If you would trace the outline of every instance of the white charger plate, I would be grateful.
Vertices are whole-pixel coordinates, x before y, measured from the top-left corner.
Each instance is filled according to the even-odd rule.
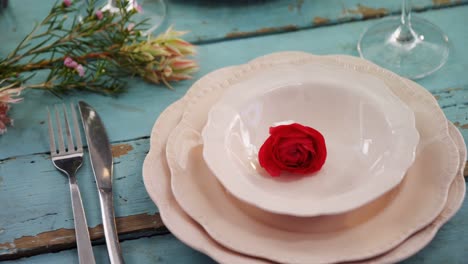
[[[150,151],[146,157],[143,166],[143,177],[144,183],[150,197],[158,206],[159,212],[167,228],[185,244],[208,255],[220,263],[244,263],[259,264],[271,262],[240,254],[224,247],[213,240],[202,227],[186,214],[175,200],[170,185],[170,174],[165,156],[166,141],[170,133],[180,120],[187,102],[183,99],[169,106],[159,117],[154,126],[151,134]],[[394,263],[402,260],[416,253],[429,243],[442,225],[446,223],[459,209],[464,199],[465,191],[465,182],[463,176],[464,167],[461,167],[457,176],[450,188],[448,200],[442,213],[429,225],[390,251],[380,256],[363,261],[353,262],[353,264],[376,263]],[[460,160],[463,166],[466,159],[466,147],[460,132],[450,123],[450,129],[452,137],[457,143],[460,153]]]
[[[415,124],[414,113],[397,97],[388,88],[383,81],[369,74],[348,70],[338,65],[322,64],[319,59],[305,64],[288,64],[266,69],[229,87],[209,111],[208,120],[202,134],[204,147],[203,154],[206,163],[213,173],[229,192],[239,199],[260,208],[271,212],[305,217],[346,212],[370,202],[393,188],[401,182],[407,170],[414,160],[419,137]],[[297,175],[284,173],[279,177],[272,177],[258,164],[258,151],[268,136],[269,128],[275,124],[286,122],[290,120],[316,129],[324,135],[327,147],[327,160],[321,170],[311,175]]]
[[[186,107],[186,99],[184,98],[169,106],[158,118],[152,130],[150,141],[150,150],[143,164],[143,180],[150,197],[158,206],[162,218],[166,226],[172,233],[189,246],[205,253],[221,263],[268,263],[263,261],[226,249],[214,241],[203,228],[185,213],[176,201],[172,193],[170,185],[171,177],[165,155],[166,142],[170,133],[179,122]],[[465,192],[465,185],[463,177],[463,167],[462,165],[455,180],[451,185],[447,203],[442,213],[437,217],[435,221],[386,254],[360,263],[394,263],[410,256],[424,247],[432,238],[437,231],[446,221],[452,217],[461,206]],[[191,94],[205,85],[209,85],[216,75],[223,76],[234,69],[230,67],[213,72],[200,79],[187,93]],[[460,152],[460,161],[463,166],[466,159],[466,148],[461,135],[455,127],[451,125],[452,138],[454,138]],[[275,56],[281,58],[284,53],[269,55],[269,57]],[[409,81],[409,86],[414,84]]]
[[[356,260],[371,257],[389,250],[418,230],[430,223],[442,210],[446,200],[450,184],[455,176],[459,161],[455,146],[448,133],[445,117],[432,96],[422,87],[417,88],[402,86],[399,77],[359,59],[345,56],[335,57],[320,57],[299,53],[295,59],[289,53],[286,61],[298,63],[321,59],[340,64],[353,70],[372,72],[384,80],[391,89],[416,112],[418,130],[421,134],[420,154],[395,196],[382,199],[388,204],[380,206],[380,211],[372,217],[363,222],[358,220],[363,217],[355,214],[355,226],[338,230],[333,233],[299,233],[288,230],[282,230],[257,221],[234,204],[211,174],[195,151],[201,151],[199,133],[204,125],[209,107],[221,95],[223,90],[238,79],[255,73],[255,69],[272,66],[281,60],[265,60],[246,65],[224,82],[205,87],[199,93],[188,95],[189,103],[182,120],[172,133],[167,146],[167,156],[172,175],[172,188],[177,200],[184,210],[205,228],[210,235],[221,244],[238,252],[282,262],[297,263],[323,263]],[[339,217],[332,219],[325,217],[323,223],[333,223],[339,228]],[[356,237],[362,237],[361,241],[356,241]],[[316,219],[312,219],[313,223],[318,223]],[[338,255],[335,248],[340,248]],[[333,224],[325,224],[334,228]]]

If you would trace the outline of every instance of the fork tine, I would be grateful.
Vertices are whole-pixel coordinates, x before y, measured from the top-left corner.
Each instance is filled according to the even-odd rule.
[[[74,144],[73,141],[71,134],[70,127],[68,120],[68,116],[67,111],[65,104],[62,104],[63,108],[64,112],[63,110],[64,115],[65,127],[67,138],[67,143],[68,151],[70,152],[74,152],[75,150]]]
[[[80,130],[78,122],[77,115],[75,109],[76,106],[72,103],[71,102],[72,117],[74,126],[74,130],[76,145],[78,151],[82,150],[82,143],[81,139]]]
[[[65,149],[62,129],[60,120],[59,113],[57,106],[55,106],[55,112],[57,128],[58,133],[58,137],[59,153],[61,153],[65,152]]]
[[[51,116],[49,107],[47,107],[48,117],[48,123],[49,137],[50,147],[51,155],[55,155],[57,150],[56,149],[54,136],[54,132],[52,124]]]

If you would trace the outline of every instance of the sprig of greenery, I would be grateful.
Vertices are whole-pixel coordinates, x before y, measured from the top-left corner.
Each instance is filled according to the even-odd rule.
[[[156,37],[144,36],[140,33],[145,31],[145,21],[134,21],[133,17],[139,10],[140,6],[128,6],[135,1],[122,0],[116,1],[118,12],[104,11],[95,5],[94,1],[90,0],[84,15],[80,15],[80,8],[74,5],[71,0],[64,0],[54,5],[47,16],[39,23],[30,32],[6,58],[0,58],[0,135],[4,133],[8,125],[12,125],[13,121],[7,114],[12,104],[20,101],[19,95],[25,89],[44,89],[56,94],[62,93],[72,90],[86,90],[106,94],[116,94],[125,88],[127,76],[138,76],[151,83],[163,83],[170,88],[170,81],[177,81],[191,78],[191,74],[198,69],[197,63],[185,57],[195,54],[194,46],[180,38],[184,33],[170,29]],[[37,82],[36,73],[46,71],[45,77]]]
[[[47,16],[38,24],[33,29],[7,57],[0,60],[0,80],[5,80],[8,87],[39,88],[50,90],[57,93],[65,92],[69,90],[80,89],[108,94],[112,94],[120,91],[125,87],[125,78],[132,75],[138,75],[149,81],[157,83],[162,82],[169,85],[169,81],[190,78],[189,74],[197,69],[196,64],[191,61],[182,69],[184,76],[178,75],[174,76],[168,75],[169,71],[163,64],[174,60],[181,61],[183,57],[195,53],[192,45],[178,38],[182,33],[170,30],[156,38],[145,37],[140,34],[145,28],[145,23],[133,21],[133,16],[138,12],[136,8],[128,8],[129,1],[117,1],[119,12],[100,11],[92,0],[89,4],[84,15],[80,17],[78,8],[68,0],[54,5]],[[30,74],[40,70],[49,70],[47,76],[43,82],[32,84],[26,82],[31,78]],[[63,63],[68,57],[75,62],[74,67],[67,66]],[[152,42],[150,50],[142,51],[141,47]],[[170,47],[169,43],[176,43],[175,47]],[[148,72],[150,67],[153,72]]]

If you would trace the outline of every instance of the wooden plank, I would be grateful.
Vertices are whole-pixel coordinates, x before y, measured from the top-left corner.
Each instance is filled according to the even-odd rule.
[[[52,165],[47,155],[41,154],[34,154],[4,161],[0,170],[0,200],[5,201],[0,212],[0,260],[9,259],[69,248],[74,246],[72,215],[69,203],[67,181]],[[145,138],[117,144],[112,146],[115,163],[115,191],[117,215],[121,216],[122,227],[120,234],[130,234],[132,238],[146,235],[152,228],[162,228],[162,223],[155,212],[156,208],[144,189],[141,177],[141,165],[149,147],[149,139]],[[93,239],[102,238],[100,214],[92,173],[88,161],[80,171],[79,183],[82,190],[85,207],[91,228]],[[465,103],[457,98],[463,98],[468,90],[457,88],[435,90],[435,94],[444,110],[448,113],[458,113]],[[457,118],[460,129],[466,133],[467,129],[464,120],[465,116],[453,114],[451,118]],[[25,179],[22,175],[34,173],[38,175]],[[27,203],[28,207],[20,206]]]
[[[170,14],[167,24],[190,30],[189,39],[196,42],[207,42],[246,37],[290,31],[352,21],[385,16],[391,14],[397,14],[401,9],[401,1],[369,0],[311,0],[245,1],[216,1],[196,0],[194,1],[171,1],[169,5]],[[412,0],[415,11],[419,11],[468,3],[468,1]]]
[[[205,264],[216,263],[208,257],[186,246],[171,235],[164,235],[121,242],[124,258],[127,263],[150,264],[156,263],[179,264]],[[465,264],[468,257],[468,252],[465,247],[468,243],[468,229],[466,229],[468,216],[468,202],[465,202],[460,210],[437,234],[433,241],[424,249],[412,257],[400,263],[403,264],[438,264],[442,263],[459,264]],[[14,261],[6,261],[5,264],[25,264],[78,263],[76,250],[67,250],[52,254],[45,254],[28,258],[25,258]],[[95,246],[94,249],[97,263],[109,263],[106,250],[104,246]]]
[[[464,172],[464,177],[468,177],[468,162],[466,162]]]
[[[0,163],[0,239],[0,243],[11,242],[18,238],[62,228],[69,229],[73,227],[69,199],[67,180],[52,167],[48,155],[44,154],[48,150],[47,132],[43,123],[46,115],[44,105],[61,102],[56,97],[42,96],[42,93],[33,91],[26,95],[26,102],[20,107],[13,108],[13,114],[17,116],[16,127],[4,136],[0,137],[1,155],[7,156]],[[125,216],[145,213],[152,214],[158,211],[145,192],[141,178],[141,165],[148,149],[148,136],[154,121],[160,112],[169,104],[183,94],[191,82],[180,83],[174,91],[163,89],[156,90],[151,86],[135,82],[135,90],[116,98],[85,94],[76,94],[72,100],[85,99],[95,106],[105,121],[113,141],[129,140],[130,146],[118,147],[115,170],[116,187],[115,194],[117,216]],[[308,51],[321,54],[328,53],[355,53],[354,46],[358,33],[372,21],[363,22],[270,36],[203,45],[199,57],[202,69],[198,76],[223,66],[245,62],[257,56],[284,49]],[[441,71],[421,81],[424,86],[435,93],[449,119],[458,123],[465,139],[468,139],[468,132],[463,108],[466,103],[466,89],[468,85],[468,76],[466,72],[468,60],[468,53],[463,47],[464,40],[468,39],[468,33],[463,27],[468,7],[458,8],[427,12],[426,17],[433,20],[452,36],[454,47],[458,52]],[[90,226],[95,226],[101,223],[97,194],[89,164],[86,160],[78,179],[82,193]],[[8,154],[38,152],[43,154],[25,155],[8,158]],[[310,41],[319,37],[328,41],[319,42]],[[447,96],[440,89],[451,89]],[[122,149],[128,154],[122,156]]]
[[[42,154],[36,154],[5,160],[0,166],[0,227],[0,255],[10,255],[18,246],[15,241],[20,238],[50,232],[48,236],[57,235],[56,240],[63,241],[62,233],[56,233],[51,231],[62,229],[73,229],[73,215],[71,209],[68,179],[53,167],[48,155]],[[141,165],[149,148],[148,139],[140,139],[127,143],[119,143],[113,145],[114,163],[114,203],[117,217],[140,215],[154,215],[158,212],[156,207],[145,191],[141,175]],[[88,158],[86,158],[82,167],[79,171],[77,177],[80,188],[89,226],[95,228],[102,223],[97,189]],[[130,229],[141,229],[146,227],[134,222],[135,226],[129,226]],[[146,225],[157,224],[156,219],[152,219],[153,223],[145,223]],[[5,246],[11,243],[11,246]]]
[[[173,25],[180,29],[191,31],[186,39],[193,42],[210,42],[222,40],[226,38],[235,38],[268,34],[314,27],[385,16],[399,13],[401,9],[401,1],[373,0],[286,0],[268,1],[264,0],[256,1],[245,0],[241,1],[215,1],[197,0],[187,1],[174,0],[168,1],[168,15],[164,26]],[[4,16],[0,18],[0,29],[4,32],[8,32],[7,43],[3,42],[0,51],[10,50],[12,44],[19,42],[34,23],[43,18],[47,13],[54,0],[43,0],[42,5],[37,5],[35,0],[16,0],[9,3],[10,8],[4,11]],[[468,0],[413,0],[414,10],[421,12],[425,10],[467,4]],[[82,8],[84,11],[84,1],[81,1]]]
[[[73,228],[69,199],[67,180],[52,167],[48,155],[44,154],[48,147],[44,123],[45,115],[45,105],[61,102],[57,98],[43,96],[42,92],[31,91],[26,96],[27,101],[20,107],[13,108],[13,113],[17,118],[16,126],[5,136],[0,137],[0,155],[7,158],[0,162],[0,244],[9,243],[24,236],[34,236],[41,233],[61,229],[69,229]],[[173,92],[163,88],[156,90],[151,86],[137,82],[132,82],[135,90],[118,98],[104,97],[87,94],[75,94],[71,100],[85,99],[95,106],[106,121],[113,141],[121,145],[114,148],[116,168],[116,190],[115,196],[117,216],[124,216],[140,214],[154,214],[158,211],[145,192],[141,178],[141,165],[148,148],[148,141],[147,137],[157,115],[171,102],[183,95],[191,82],[180,83]],[[360,32],[373,21],[362,22],[248,39],[209,44],[200,47],[199,59],[203,68],[198,77],[212,70],[228,65],[243,63],[257,56],[280,50],[301,50],[320,54],[337,53],[356,54],[355,45]],[[421,15],[435,22],[445,30],[452,39],[456,53],[442,70],[420,82],[435,94],[448,117],[453,121],[458,122],[466,141],[468,134],[468,130],[463,127],[466,123],[463,114],[463,107],[467,101],[465,96],[468,85],[468,77],[465,72],[468,67],[468,54],[463,45],[468,36],[468,32],[464,29],[467,19],[468,6],[428,12]],[[87,161],[78,178],[82,192],[89,224],[93,227],[101,223],[97,196],[92,174]],[[441,89],[448,89],[448,98]],[[462,227],[457,229],[462,234]]]
[[[181,243],[173,235],[163,235],[161,236],[155,236],[148,238],[142,238],[135,240],[129,240],[121,243],[124,259],[126,263],[147,264],[185,264],[212,264],[216,263],[208,257],[192,249]],[[45,254],[27,258],[11,261],[4,261],[3,264],[53,264],[78,263],[77,251],[73,249],[50,254]],[[93,247],[96,263],[102,264],[106,264],[110,263],[108,257],[105,245],[99,245]]]
[[[36,236],[42,233],[64,228],[70,232],[71,224],[71,210],[63,214],[62,209],[69,210],[67,181],[51,167],[47,155],[39,154],[23,156],[32,152],[44,152],[47,148],[43,123],[45,114],[42,107],[47,104],[61,102],[55,98],[44,99],[41,92],[31,92],[27,95],[28,107],[14,109],[13,113],[18,116],[13,136],[0,138],[0,154],[7,158],[0,163],[0,200],[2,201],[0,219],[0,240],[6,243],[21,239],[21,234]],[[145,193],[142,186],[139,167],[147,150],[147,136],[155,118],[165,106],[182,95],[191,82],[181,83],[175,92],[166,90],[155,91],[148,85],[136,82],[132,85],[139,86],[134,94],[116,98],[105,98],[93,95],[74,95],[72,100],[85,99],[94,102],[110,121],[113,138],[116,142],[133,138],[144,137],[113,147],[116,160],[116,178],[119,182],[120,189],[116,191],[117,214],[122,216],[140,213],[157,213],[156,209]],[[361,30],[372,22],[366,22],[309,31],[303,31],[254,39],[206,45],[201,47],[200,58],[203,70],[198,76],[218,67],[233,64],[242,63],[257,56],[287,48],[308,51],[322,54],[329,53],[340,53],[355,54],[354,45]],[[461,43],[468,38],[463,26],[466,22],[466,8],[458,8],[454,10],[445,10],[423,14],[444,28],[454,41],[455,50],[460,51],[443,70],[420,82],[437,95],[441,94],[440,102],[450,120],[457,122],[467,140],[466,121],[463,117],[463,106],[466,102],[467,78],[464,73],[467,67],[467,55]],[[83,167],[87,172],[79,178],[87,205],[88,220],[91,226],[99,225],[100,221],[94,184],[89,168]],[[454,232],[452,236],[442,237],[442,244],[428,254],[438,254],[430,258],[437,260],[444,256],[455,261],[466,258],[460,251],[450,255],[441,253],[436,250],[445,245],[457,248],[447,241],[455,240],[463,244],[463,229],[457,226],[467,226],[457,222],[450,230]],[[135,240],[135,249],[145,248],[149,251],[144,253],[142,262],[135,263],[150,263],[146,257],[154,250],[153,245],[161,243],[163,248],[168,244],[156,236],[149,246],[149,240]],[[165,261],[171,263],[187,251],[177,243],[177,248]],[[52,263],[65,263],[67,259],[54,254],[39,259]],[[445,92],[438,93],[440,87],[449,90],[450,97],[444,98]],[[319,17],[316,23],[326,23],[327,17]],[[257,34],[268,34],[275,31],[262,29]],[[63,234],[52,233],[57,237],[67,237]],[[424,255],[419,258],[420,264],[428,255]],[[357,7],[348,12],[357,14]],[[326,41],[311,41],[315,39],[321,39]],[[76,260],[74,253],[70,260]],[[226,55],[226,50],[234,51]],[[291,27],[284,30],[296,29]],[[455,105],[450,101],[456,100]]]
[[[25,236],[15,239],[14,241],[0,244],[0,261],[16,259],[41,254],[61,251],[67,249],[76,248],[76,239],[74,229],[68,229],[63,228],[55,230],[43,232],[33,236]],[[153,215],[142,214],[116,218],[116,224],[120,240],[128,239],[132,239],[168,233],[158,213]],[[105,243],[104,238],[104,233],[102,224],[89,228],[91,239],[94,245]]]
[[[175,100],[181,97],[194,81],[181,82],[174,85],[175,91],[135,80],[128,86],[131,91],[115,98],[86,93],[77,93],[67,96],[63,100],[42,91],[29,91],[25,96],[25,101],[20,105],[13,107],[11,114],[16,118],[14,127],[9,129],[9,133],[0,137],[0,160],[21,155],[46,152],[48,148],[47,135],[45,124],[46,110],[45,106],[66,101],[85,100],[95,107],[102,117],[108,128],[111,140],[116,142],[148,136],[154,121],[161,111]],[[305,51],[317,54],[344,54],[357,55],[356,44],[362,31],[375,21],[366,21],[332,26],[253,38],[200,45],[197,59],[201,67],[200,72],[195,75],[194,80],[220,67],[244,63],[256,57],[273,52],[287,50],[296,50]],[[464,25],[468,24],[468,6],[424,12],[419,15],[432,21],[441,27],[451,38],[453,45],[453,52],[447,65],[435,74],[424,79],[419,82],[429,90],[456,87],[468,88],[468,76],[466,72],[468,65],[468,52],[464,46],[468,37],[468,33]],[[465,140],[468,135],[464,132]]]
[[[464,136],[465,142],[467,142],[468,122],[468,86],[462,86],[460,87],[451,87],[443,89],[434,90],[433,93],[437,100],[438,100],[439,104],[446,114],[448,119],[452,121],[460,130]]]

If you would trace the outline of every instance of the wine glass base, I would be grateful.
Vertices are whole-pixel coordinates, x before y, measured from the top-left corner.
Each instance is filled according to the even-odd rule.
[[[145,36],[150,34],[159,28],[164,21],[166,17],[167,10],[167,6],[164,0],[139,0],[138,3],[142,8],[140,12],[134,15],[134,19],[139,22],[145,20],[145,27],[148,29],[141,33]]]
[[[371,61],[404,77],[412,79],[417,79],[422,78],[436,71],[442,67],[448,59],[449,51],[449,41],[447,36],[436,26],[430,22],[422,18],[412,17],[411,24],[415,37],[407,40],[399,40],[395,37],[396,31],[400,26],[400,17],[393,17],[384,19],[368,28],[362,35],[358,43],[358,50],[361,57]]]

